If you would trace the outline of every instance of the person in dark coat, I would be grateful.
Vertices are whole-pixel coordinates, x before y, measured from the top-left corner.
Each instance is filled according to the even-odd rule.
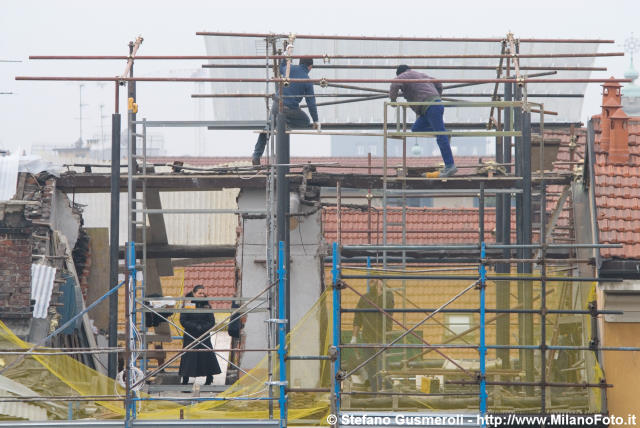
[[[394,309],[394,297],[390,290],[384,291],[381,279],[372,279],[370,285],[370,290],[359,299],[356,309],[376,309],[376,311],[370,312],[356,312],[354,316],[351,344],[359,343],[368,344],[382,344],[388,341],[387,335],[392,329],[392,321],[388,319],[384,322],[385,317],[380,309]],[[383,365],[383,356],[380,354],[364,366],[372,392],[377,392],[382,385],[379,373]],[[366,360],[373,356],[378,352],[379,348],[360,348],[359,353],[362,360]]]
[[[186,352],[181,358],[179,373],[182,378],[182,384],[187,385],[189,377],[206,376],[205,385],[210,385],[213,380],[213,375],[221,373],[221,369],[218,362],[212,346],[210,336],[207,335],[203,340],[191,349],[210,349],[212,352]],[[183,312],[180,316],[180,321],[185,331],[183,338],[183,348],[187,347],[196,339],[209,330],[215,325],[215,319],[213,313],[195,313]],[[196,285],[190,293],[185,297],[194,297],[201,298],[206,297],[203,285]],[[209,302],[205,301],[195,301],[195,307],[209,309],[210,307]]]

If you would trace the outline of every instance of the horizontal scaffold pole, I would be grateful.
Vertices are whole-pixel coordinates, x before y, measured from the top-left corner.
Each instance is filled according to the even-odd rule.
[[[341,248],[346,251],[351,250],[389,251],[412,251],[445,250],[478,250],[480,246],[476,244],[453,244],[451,245],[343,245]],[[547,244],[544,248],[622,248],[622,244]],[[509,245],[493,244],[486,244],[486,249],[507,249],[530,248],[537,249],[543,246],[539,244],[513,244]]]
[[[341,59],[476,59],[525,58],[572,58],[595,57],[624,56],[624,52],[607,52],[597,53],[567,53],[523,54],[514,55],[506,54],[434,54],[430,55],[410,54],[380,55],[362,55],[350,54],[346,55],[336,54],[332,55],[328,54],[292,55],[269,55],[265,56],[253,55],[180,55],[175,56],[163,55],[146,55],[136,56],[135,60],[198,60],[202,61],[211,60],[269,60],[310,58],[322,60]],[[129,56],[115,55],[55,55],[37,56],[29,56],[29,60],[127,60]]]
[[[395,70],[397,66],[393,65],[358,64],[314,64],[313,69],[382,69]],[[589,67],[567,66],[521,66],[519,70],[538,71],[606,71],[607,67]],[[413,65],[412,69],[434,70],[438,69],[447,70],[498,70],[498,67],[494,66],[470,65]],[[257,69],[265,69],[264,63],[257,63],[255,64],[203,64],[201,68]]]
[[[607,310],[599,310],[595,311],[585,310],[546,310],[546,313],[551,314],[576,314],[589,315],[593,314],[602,315],[622,315],[623,311]],[[438,308],[401,308],[397,309],[389,308],[383,308],[385,312],[394,313],[427,313],[434,312]],[[541,309],[490,309],[488,308],[484,310],[489,313],[499,313],[503,314],[512,313],[527,313],[537,314],[541,313]],[[458,313],[480,313],[480,308],[451,308],[449,309],[443,309],[439,312]],[[341,312],[346,313],[371,312],[378,312],[379,310],[372,308],[341,308]]]
[[[420,275],[398,274],[384,274],[369,275],[361,274],[363,275],[342,275],[342,279],[369,279],[373,278],[377,279],[394,280],[444,280],[461,281],[478,280],[479,276],[463,275]],[[489,281],[509,281],[513,280],[524,281],[533,281],[537,282],[541,281],[554,282],[621,282],[622,280],[609,278],[573,277],[557,277],[527,276],[523,275],[515,276],[495,276],[489,275],[485,278]]]
[[[267,38],[271,39],[278,38],[288,38],[293,36],[297,39],[338,40],[380,41],[412,41],[435,42],[469,42],[500,43],[506,39],[502,38],[480,38],[458,37],[417,37],[395,36],[361,36],[339,35],[310,35],[298,34],[254,33],[222,32],[210,32],[202,31],[195,34],[201,36]],[[518,42],[535,43],[614,43],[614,40],[602,39],[590,39],[538,38],[518,38]]]
[[[200,93],[198,94],[191,94],[191,98],[271,98],[275,94],[259,93]],[[531,93],[527,93],[528,98],[533,98],[537,97],[544,98],[583,98],[585,94],[572,94],[568,93],[564,94],[558,93],[541,94]],[[353,98],[363,96],[366,92],[361,93],[338,93],[332,94],[318,93],[314,94],[316,98],[323,97],[338,97]],[[446,92],[447,97],[485,97],[490,98],[494,95],[490,93],[452,93]],[[283,96],[282,98],[294,97],[296,96]],[[387,91],[382,91],[386,95]]]
[[[322,85],[329,83],[378,83],[382,84],[399,83],[462,83],[479,84],[502,83],[513,83],[513,79],[502,78],[496,79],[347,79],[343,78],[331,79],[302,79],[264,78],[209,78],[187,77],[130,77],[124,78],[120,77],[72,76],[16,76],[14,80],[21,81],[90,81],[123,82],[131,81],[144,82],[184,82],[239,83],[278,83],[282,82],[299,83],[316,83]],[[607,82],[626,83],[632,82],[632,79],[585,79],[581,78],[571,79],[553,79],[523,78],[517,82],[524,84],[577,83],[603,83]]]
[[[496,137],[514,136],[518,137],[523,134],[519,131],[445,131],[423,132],[388,132],[387,134],[383,133],[369,132],[361,132],[357,133],[349,132],[332,131],[328,132],[324,131],[315,131],[311,130],[307,131],[301,130],[293,130],[285,132],[289,134],[308,135],[333,135],[366,136],[385,136],[398,139],[405,137],[432,137],[440,135],[446,135],[454,137],[473,137],[477,136]]]

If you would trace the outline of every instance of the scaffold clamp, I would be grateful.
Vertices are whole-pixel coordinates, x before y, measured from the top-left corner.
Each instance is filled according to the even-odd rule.
[[[271,318],[273,319],[268,319],[263,322],[265,322],[269,323],[282,324],[287,324],[287,320],[285,319],[275,319]]]
[[[343,280],[337,280],[335,284],[332,286],[336,289],[344,289],[348,286],[347,285]]]
[[[588,303],[588,307],[587,307],[590,313],[590,316],[594,318],[598,316],[597,302],[596,301],[592,301]]]
[[[335,361],[337,359],[338,355],[338,349],[337,347],[332,345],[332,346],[329,347],[328,351],[328,355],[330,359]]]

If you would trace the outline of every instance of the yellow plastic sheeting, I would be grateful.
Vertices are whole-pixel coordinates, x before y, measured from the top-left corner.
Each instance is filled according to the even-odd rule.
[[[448,380],[476,380],[446,361],[449,357],[472,373],[476,373],[479,360],[476,349],[441,349],[442,354],[414,347],[405,351],[385,350],[389,364],[382,367],[387,390],[400,393],[435,392],[445,383],[447,392],[452,391],[467,395],[454,397],[446,396],[373,396],[356,393],[369,391],[361,369],[343,383],[343,389],[357,394],[342,396],[342,410],[372,409],[387,410],[478,410],[478,385],[454,385]],[[279,418],[278,387],[272,386],[272,401],[265,400],[269,395],[268,380],[279,381],[277,354],[273,353],[270,361],[266,355],[259,364],[213,400],[186,406],[165,400],[139,401],[137,416],[141,419],[179,419],[181,410],[185,419],[254,419]],[[8,372],[9,377],[33,388],[33,382],[27,383],[26,371],[40,373],[38,393],[45,395],[112,396],[125,392],[111,380],[66,355],[46,355],[47,351],[41,348],[42,355],[30,356]],[[287,343],[289,356],[327,355],[332,335],[332,289],[326,291],[290,333]],[[386,280],[386,285],[395,297],[395,308],[437,308],[469,285],[473,281],[411,280]],[[470,331],[448,343],[477,345],[479,338],[478,323],[479,315],[475,312],[469,320],[469,328],[464,329],[440,313],[415,330],[420,337],[430,343],[444,343],[452,337],[453,332]],[[329,392],[288,392],[288,418],[290,423],[323,424],[329,411]],[[589,335],[590,316],[568,316],[563,320],[560,315],[551,314],[546,317],[547,344],[584,345]],[[329,360],[289,360],[287,377],[289,388],[329,388],[331,376]],[[547,309],[583,309],[589,297],[589,284],[571,283],[558,276],[547,284]],[[520,399],[524,393],[522,387],[490,387],[490,409],[537,410],[540,392],[538,388],[526,402]],[[547,380],[567,381],[565,370],[569,362],[591,351],[563,351],[548,355]],[[523,370],[512,366],[509,372],[500,372],[495,351],[490,351],[488,357],[488,379],[524,380]],[[534,297],[533,308],[540,308],[540,282],[510,281],[511,307],[517,308],[518,287],[531,287]],[[0,343],[6,348],[16,347],[29,350],[30,345],[17,338],[4,324],[0,324]],[[448,307],[455,308],[479,308],[479,290],[472,289]],[[95,401],[101,406],[103,417],[123,418],[124,410],[120,401]],[[576,369],[571,381],[597,380],[600,376],[597,368],[584,364]],[[573,411],[599,411],[593,404],[600,401],[596,389],[590,388],[590,404],[567,401],[566,406]],[[353,349],[343,348],[342,353],[342,368],[348,371],[355,368],[363,359]],[[425,313],[393,314],[401,323],[410,328],[426,317]],[[342,317],[342,343],[349,343],[352,329],[353,313],[345,313]],[[359,298],[353,290],[345,289],[341,291],[343,308],[355,308]],[[487,344],[496,343],[495,314],[487,314]],[[496,282],[487,282],[487,308],[496,306]],[[511,314],[510,344],[518,344],[518,314]],[[540,315],[533,315],[533,342],[538,345],[540,338]],[[567,396],[579,390],[573,388],[548,388],[547,395],[553,397],[558,391]],[[366,280],[346,280],[360,293],[366,292]],[[405,331],[394,323],[388,342]],[[533,356],[536,363],[534,380],[540,379],[539,354]],[[399,343],[417,344],[422,343],[419,339],[410,339]],[[515,359],[524,354],[512,349],[510,356]],[[345,274],[363,271],[342,267]],[[457,270],[437,274],[461,275]],[[423,379],[424,384],[418,385],[417,378]],[[421,365],[407,366],[410,361]]]
[[[242,419],[267,419],[269,415],[268,386],[269,361],[266,355],[257,366],[216,398],[229,398],[229,400],[204,401],[188,406],[165,400],[139,401],[137,415],[139,419],[179,419],[181,409],[185,419],[223,419],[227,418]],[[46,355],[51,352],[44,348],[37,348],[41,354],[29,356],[5,373],[8,377],[34,389],[43,396],[124,396],[124,390],[111,379],[88,367],[67,355]],[[291,354],[298,355],[325,355],[331,333],[331,303],[326,292],[289,335],[287,344]],[[329,409],[329,393],[288,393],[288,419],[293,423],[297,420],[323,420]],[[301,365],[296,361],[289,370],[290,385],[307,388],[329,388],[329,364],[325,361],[308,361]],[[31,345],[16,337],[7,326],[0,322],[0,347],[30,349]],[[122,418],[124,414],[122,401],[95,401],[103,408],[102,417]],[[280,388],[273,386],[272,416],[279,419],[278,397]],[[277,358],[274,353],[271,363],[272,380],[279,380]],[[66,413],[51,415],[54,419],[66,417]],[[37,372],[40,376],[32,381],[27,380]],[[10,364],[14,358],[5,358],[6,364]],[[140,394],[140,398],[149,398],[148,394]],[[185,396],[183,400],[189,400],[189,396]]]
[[[17,355],[4,355],[3,359],[4,363],[1,367],[8,367],[3,375],[14,381],[22,384],[44,397],[53,396],[59,396],[70,397],[88,395],[114,395],[114,382],[66,355],[56,355],[44,356],[34,355],[25,357],[17,364],[13,365],[15,360],[22,357]],[[4,323],[0,322],[0,345],[2,349],[20,348],[25,350],[30,349],[31,345],[19,339]],[[103,408],[107,416],[118,416],[118,403],[105,402]],[[49,413],[49,418],[67,418],[67,411],[61,412],[54,411]],[[44,354],[49,351],[42,348],[37,349]],[[61,377],[68,377],[69,381],[65,382]],[[70,374],[76,371],[75,375]]]
[[[423,384],[419,385],[418,378],[436,386],[429,391],[469,394],[449,397],[406,397],[393,398],[368,395],[343,396],[343,404],[357,410],[370,406],[382,409],[405,408],[447,410],[477,409],[479,386],[475,384],[455,384],[450,381],[474,381],[479,369],[478,347],[480,334],[478,313],[442,312],[421,323],[430,314],[426,312],[389,313],[395,320],[409,328],[422,323],[413,330],[417,336],[407,335],[398,344],[418,345],[424,341],[433,344],[449,344],[460,348],[425,349],[401,348],[385,351],[378,365],[386,384],[386,391],[413,393],[422,391]],[[439,308],[471,284],[474,280],[406,279],[384,279],[386,293],[394,293],[395,309]],[[491,348],[487,354],[487,380],[540,382],[540,351],[511,349],[507,354],[511,364],[504,368],[499,357],[505,353]],[[592,351],[561,350],[547,351],[546,382],[596,383],[598,378],[594,373],[593,363],[586,356],[592,355]],[[488,345],[497,344],[498,320],[509,320],[509,345],[540,345],[542,316],[538,314],[506,314],[487,312],[485,338]],[[548,310],[583,310],[592,296],[589,292],[593,284],[566,281],[566,274],[548,269],[544,304]],[[590,336],[590,316],[574,314],[546,314],[546,345],[587,346]],[[498,285],[507,285],[510,309],[541,309],[542,282],[527,280],[486,281],[486,309],[497,308]],[[490,411],[540,411],[542,394],[539,387],[524,389],[519,386],[489,386],[489,407]],[[588,395],[584,389],[548,387],[546,410],[600,412],[599,388],[588,388]],[[451,275],[477,275],[477,266],[469,266],[468,270],[449,270],[445,267],[411,267],[405,270],[390,265],[387,270],[366,269],[358,266],[341,266],[344,275],[384,272],[385,276],[416,274]],[[348,287],[342,291],[342,308],[355,308],[359,299],[367,290],[367,281],[363,279],[345,279],[346,283],[358,293]],[[479,289],[471,289],[448,305],[448,309],[479,308]],[[362,349],[343,349],[341,367],[349,372],[362,362]],[[366,369],[377,363],[370,362],[350,379],[354,391],[369,391]],[[348,343],[351,338],[354,313],[345,313],[342,317],[342,343]],[[406,331],[397,323],[385,317],[385,322],[393,324],[387,343]],[[529,323],[531,338],[519,334],[521,323]],[[525,359],[533,362],[533,370],[528,372],[523,368]],[[518,299],[530,292],[531,306]],[[528,276],[538,276],[541,272],[535,271]],[[460,367],[475,375],[471,378]],[[442,382],[448,386],[442,391]]]

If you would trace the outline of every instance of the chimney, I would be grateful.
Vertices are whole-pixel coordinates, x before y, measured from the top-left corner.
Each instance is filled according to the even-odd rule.
[[[609,150],[610,136],[610,122],[609,120],[612,115],[618,108],[622,107],[621,102],[621,86],[618,82],[612,81],[607,81],[602,85],[603,89],[603,95],[601,121],[601,128],[602,132],[600,141],[601,145],[601,149],[605,152]],[[612,76],[610,80],[615,78]]]
[[[629,158],[629,131],[628,126],[629,116],[624,112],[622,108],[618,108],[610,118],[610,147],[608,157],[608,163],[613,164],[623,164],[628,162]]]
[[[607,152],[609,151],[610,139],[610,132],[611,128],[610,119],[615,112],[623,106],[617,103],[611,98],[607,99],[603,99],[601,122],[601,130],[600,147],[602,151]]]

